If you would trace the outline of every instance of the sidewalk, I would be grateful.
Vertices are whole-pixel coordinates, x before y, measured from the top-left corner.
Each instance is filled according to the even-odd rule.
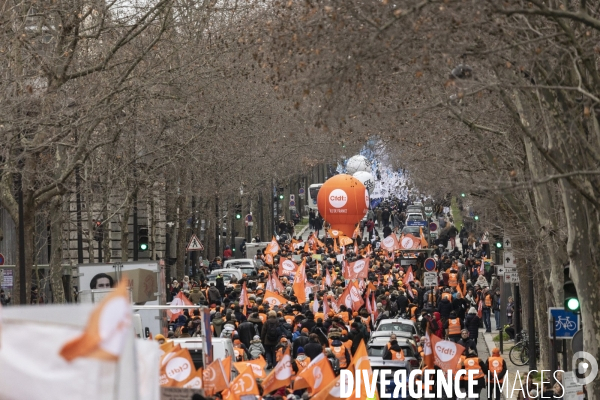
[[[529,368],[527,365],[523,366],[517,366],[510,361],[509,354],[510,349],[514,346],[515,342],[508,340],[503,343],[503,352],[501,355],[506,362],[508,371],[505,377],[505,385],[503,394],[503,398],[507,399],[516,398],[519,392],[514,392],[515,396],[510,398],[510,391],[512,388],[515,381],[516,375],[518,373],[522,376],[527,374],[529,372]],[[499,347],[499,343],[494,342],[493,338],[501,333],[498,331],[493,331],[490,333],[486,333],[484,328],[480,329],[480,336],[483,336],[489,355],[494,347]],[[484,361],[487,360],[479,355]],[[516,387],[519,388],[518,381]]]

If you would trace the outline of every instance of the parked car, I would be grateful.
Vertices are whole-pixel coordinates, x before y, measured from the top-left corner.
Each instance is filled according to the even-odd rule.
[[[222,269],[239,269],[242,273],[247,275],[249,277],[257,274],[258,269],[259,265],[254,259],[232,259],[224,262]]]
[[[421,213],[408,213],[407,216],[405,223],[407,226],[409,221],[425,221],[425,219]]]
[[[238,281],[242,278],[242,274],[241,270],[233,268],[227,269],[221,269],[213,270],[210,274],[206,276],[208,283],[216,283],[216,279],[219,273],[223,276],[225,285],[228,285],[232,277],[235,277]]]
[[[375,337],[377,338],[370,339],[367,345],[367,352],[370,360],[375,359],[383,360],[383,356],[385,352],[387,345],[389,342],[389,337]],[[401,348],[404,354],[405,360],[403,360],[407,362],[414,368],[418,368],[420,363],[419,358],[420,358],[418,352],[414,348],[412,344],[402,340],[398,340],[398,344]]]
[[[387,370],[391,371],[391,376],[386,376],[386,379],[390,381],[385,390],[390,395],[386,397],[392,397],[395,389],[395,385],[393,377],[396,371],[402,370],[406,371],[405,376],[407,381],[412,370],[414,369],[408,361],[398,361],[384,360],[377,358],[369,357],[372,371],[379,370],[378,378],[376,382],[376,387],[380,398],[384,397],[380,391],[381,374],[382,370]],[[409,399],[409,392],[407,387],[406,393],[406,397],[402,397],[402,390],[400,390],[398,399]],[[402,385],[405,381],[400,380]]]
[[[406,226],[402,229],[401,234],[411,234],[416,237],[419,237],[420,233],[420,229],[421,227],[417,226]],[[429,232],[429,231],[428,227],[422,227],[424,236],[425,234],[426,236]]]
[[[196,369],[203,368],[203,339],[200,337],[190,337],[188,338],[178,338],[172,339],[174,345],[179,345],[183,348],[187,348],[189,350],[191,357]],[[234,354],[234,351],[231,339],[225,338],[217,338],[213,337],[211,340],[213,351],[213,360],[220,359],[224,359]],[[232,364],[232,372],[235,371]],[[231,379],[233,380],[233,374]]]
[[[378,324],[376,328],[376,332],[380,332],[383,331],[396,333],[398,335],[402,334],[402,332],[408,333],[412,336],[416,343],[420,342],[420,337],[418,328],[415,322],[409,319],[401,318],[395,318],[391,319],[382,319]]]

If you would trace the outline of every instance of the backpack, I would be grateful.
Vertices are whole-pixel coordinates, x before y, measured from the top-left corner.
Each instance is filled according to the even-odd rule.
[[[396,301],[392,301],[390,307],[390,316],[395,316],[398,312],[399,311],[398,306]]]
[[[220,337],[223,338],[227,338],[232,339],[233,334],[234,330],[233,330],[228,327],[222,330]]]
[[[278,326],[275,324],[270,323],[266,333],[266,338],[270,341],[276,341],[278,340],[280,335],[279,334]]]

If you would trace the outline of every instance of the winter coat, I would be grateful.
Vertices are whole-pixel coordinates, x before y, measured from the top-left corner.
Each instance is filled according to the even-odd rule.
[[[251,323],[255,326],[255,335],[261,335],[263,324],[262,320],[257,316],[255,316],[251,315],[248,319],[247,321]]]
[[[200,304],[200,302],[204,302],[206,300],[205,295],[201,292],[199,288],[195,287],[192,291],[192,292],[189,296],[191,302],[195,304]]]
[[[305,346],[304,347],[305,355],[311,359],[312,360],[313,360],[318,356],[323,353],[323,349],[322,345],[318,342],[310,342]]]
[[[293,341],[293,348],[292,346],[293,354],[293,358],[297,357],[297,351],[299,347],[303,347],[307,344],[309,343],[309,338],[307,334],[305,333],[301,333],[300,336]]]
[[[276,328],[278,332],[280,332],[279,327],[279,323],[276,317],[269,317],[262,327],[261,336],[260,334],[262,343],[266,346],[274,346],[278,344],[280,338],[280,334],[277,335],[277,338],[268,338],[267,332],[272,328]]]
[[[364,340],[364,337],[360,330],[355,329],[351,329],[349,333],[348,334],[349,339],[352,341],[351,351],[352,355],[354,355],[361,341]]]
[[[216,318],[218,317],[215,317],[212,322],[213,327],[214,329],[214,333],[216,337],[220,337],[222,330],[223,327],[225,323],[225,321],[222,317]]]
[[[241,341],[246,347],[250,347],[250,344],[256,334],[256,332],[253,324],[247,321],[242,323],[238,326],[237,331]]]
[[[454,309],[453,304],[447,299],[443,299],[439,302],[438,307],[439,315],[445,319],[449,319],[448,318],[450,314]]]
[[[433,314],[436,321],[437,321],[438,329],[435,334],[439,337],[443,337],[444,335],[443,325],[444,325],[442,320],[441,318],[441,314],[438,312],[434,312]]]
[[[252,359],[257,359],[262,355],[264,356],[265,352],[265,349],[260,340],[252,340],[248,350],[252,357]]]
[[[469,337],[472,339],[476,339],[478,338],[479,326],[480,320],[477,314],[468,314],[466,318],[465,319],[465,326],[466,328],[469,332]]]
[[[221,301],[221,294],[219,290],[214,286],[209,287],[208,296],[209,303],[214,303],[218,305],[220,305]]]

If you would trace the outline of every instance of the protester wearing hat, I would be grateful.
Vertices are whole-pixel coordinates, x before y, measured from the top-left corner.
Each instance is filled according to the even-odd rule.
[[[297,350],[297,355],[293,358],[295,358],[295,362],[292,363],[292,367],[295,373],[297,374],[301,372],[308,366],[311,361],[311,358],[306,355],[303,347],[299,347]]]
[[[472,306],[469,310],[468,314],[465,319],[465,325],[464,325],[469,332],[469,337],[477,344],[479,329],[480,319],[477,314],[477,310]]]

